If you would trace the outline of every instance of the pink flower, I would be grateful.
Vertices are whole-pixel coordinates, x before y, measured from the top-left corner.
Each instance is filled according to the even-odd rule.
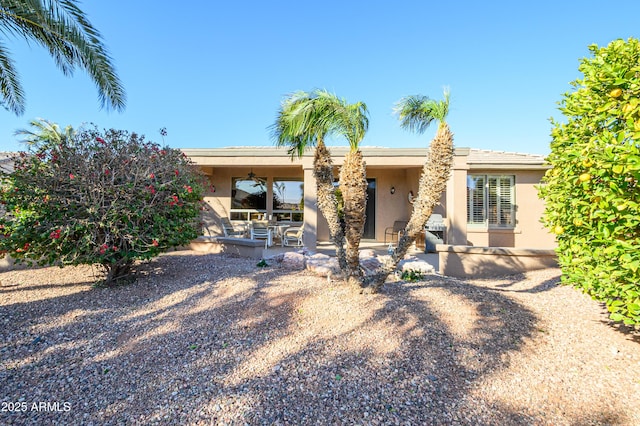
[[[107,169],[105,169],[105,174],[108,175],[110,174],[110,171]]]
[[[149,176],[150,179],[155,179],[155,174],[153,173],[152,172]]]
[[[156,191],[154,187],[152,186],[154,185],[150,185],[148,186],[147,187],[147,188],[151,194],[155,194]]]
[[[69,176],[70,179],[74,179],[75,178],[74,174],[70,173]]]
[[[185,190],[186,189],[188,193],[192,193],[192,191],[193,191],[191,186],[185,185],[184,186]]]
[[[50,238],[55,239],[59,239],[61,234],[61,230],[59,229],[56,230],[50,233]]]
[[[174,170],[175,175],[178,176],[179,175],[179,171],[178,170]]]
[[[152,240],[152,245],[156,247],[159,245],[158,241],[155,239]]]
[[[107,143],[100,137],[98,137],[97,136],[96,141],[104,145],[105,144]]]

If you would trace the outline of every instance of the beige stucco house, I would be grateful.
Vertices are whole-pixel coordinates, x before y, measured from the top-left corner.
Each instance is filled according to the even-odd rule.
[[[543,156],[537,155],[456,148],[453,168],[446,190],[434,212],[442,215],[446,226],[444,241],[446,245],[540,249],[551,249],[555,247],[554,236],[545,230],[540,222],[544,203],[538,198],[536,188],[547,168]],[[208,206],[207,230],[211,235],[222,234],[219,218],[228,217],[236,221],[246,221],[264,217],[301,224],[304,228],[304,245],[314,250],[318,242],[329,240],[327,224],[317,209],[316,186],[312,171],[313,153],[309,152],[301,158],[290,159],[285,149],[271,147],[238,147],[234,148],[188,149],[183,150],[207,176],[212,186],[205,199]],[[426,157],[426,149],[401,148],[362,147],[369,179],[367,222],[363,239],[384,242],[386,229],[392,227],[395,221],[408,220],[412,209],[410,198],[417,190],[419,176]],[[337,173],[346,152],[347,147],[330,147]]]

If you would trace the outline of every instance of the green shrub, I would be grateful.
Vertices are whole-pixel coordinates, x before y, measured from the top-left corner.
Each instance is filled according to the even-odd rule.
[[[18,261],[43,265],[58,265],[97,264],[104,268],[106,285],[130,275],[132,263],[137,259],[150,259],[171,248],[187,244],[199,234],[199,221],[203,188],[192,164],[180,151],[146,141],[134,133],[110,130],[102,134],[94,128],[33,145],[30,153],[21,153],[15,160],[15,172],[2,175],[0,185],[0,200],[8,213],[0,218],[0,232],[5,235],[0,240],[0,250],[4,249]]]
[[[419,281],[423,279],[424,275],[421,271],[417,270],[406,270],[401,273],[401,278],[403,281],[412,282]]]
[[[579,68],[584,77],[572,83],[574,90],[565,94],[559,105],[567,122],[553,122],[551,150],[548,160],[552,167],[546,174],[539,192],[546,204],[543,222],[557,235],[559,260],[563,273],[563,281],[582,289],[596,299],[606,303],[613,321],[622,321],[628,325],[640,325],[640,194],[638,186],[640,177],[640,43],[636,39],[614,41],[604,48],[593,45],[589,47],[594,57],[583,59]]]

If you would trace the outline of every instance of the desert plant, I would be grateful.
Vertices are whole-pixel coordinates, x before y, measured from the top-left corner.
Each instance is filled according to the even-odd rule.
[[[333,94],[323,90],[311,92],[298,91],[288,96],[282,101],[275,123],[271,127],[272,136],[277,147],[288,147],[288,152],[292,158],[302,156],[307,149],[314,147],[314,175],[316,179],[318,206],[328,224],[331,242],[335,245],[337,257],[342,270],[347,270],[346,252],[344,248],[345,236],[341,226],[334,183],[333,163],[329,149],[325,145],[325,138],[334,134],[350,137],[346,134],[358,132],[363,136],[366,129],[366,108],[351,106]],[[356,114],[360,114],[361,122],[357,120]]]
[[[343,212],[346,246],[347,276],[352,285],[363,286],[363,276],[359,258],[359,248],[366,219],[367,190],[366,165],[359,145],[368,129],[368,113],[366,105],[361,102],[349,104],[342,100],[341,104],[344,108],[344,112],[339,115],[344,121],[342,126],[344,129],[343,134],[347,138],[350,148],[345,156],[344,161],[339,173],[339,188],[343,202]]]
[[[411,270],[406,270],[402,272],[401,277],[402,281],[412,282],[419,281],[423,279],[424,275],[421,271],[417,270],[409,269]]]
[[[582,60],[579,69],[583,77],[573,82],[574,91],[565,93],[559,106],[565,118],[564,122],[553,121],[551,151],[547,159],[552,168],[546,172],[539,194],[545,200],[544,224],[556,234],[558,259],[563,272],[562,281],[581,289],[596,299],[606,303],[612,320],[636,326],[640,325],[640,195],[638,184],[640,176],[640,42],[635,39],[613,41],[606,47],[588,46],[593,56]]]
[[[366,292],[377,292],[407,253],[408,249],[415,241],[418,235],[423,232],[427,221],[445,189],[452,165],[453,157],[453,135],[446,121],[449,109],[449,92],[445,91],[443,101],[434,101],[423,95],[405,97],[398,102],[396,108],[402,127],[422,134],[434,120],[439,121],[437,132],[429,147],[426,160],[418,185],[418,192],[414,201],[412,214],[398,242],[397,246],[389,258],[376,273],[365,278]]]
[[[0,246],[19,262],[35,263],[41,265],[59,265],[98,264],[105,270],[105,284],[112,284],[130,275],[132,264],[137,259],[149,259],[171,248],[185,245],[198,236],[200,211],[203,188],[192,164],[181,151],[145,141],[144,137],[124,131],[108,130],[103,133],[94,128],[81,130],[54,142],[44,140],[31,146],[29,152],[24,152],[15,158],[15,172],[1,175],[0,188],[0,201],[5,205],[7,214],[0,218],[0,228],[5,237],[0,239]]]

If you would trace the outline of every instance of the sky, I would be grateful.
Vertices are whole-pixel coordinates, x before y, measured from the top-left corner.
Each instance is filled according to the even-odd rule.
[[[370,115],[370,125],[362,146],[425,148],[435,132],[435,126],[422,136],[401,129],[392,106],[404,96],[421,94],[440,100],[445,86],[452,92],[448,122],[455,135],[455,146],[548,155],[552,119],[563,120],[557,105],[564,93],[572,90],[570,83],[581,76],[578,69],[581,59],[590,56],[589,44],[605,45],[618,38],[639,37],[640,2],[636,0],[606,2],[589,0],[579,1],[366,1],[332,0],[309,2],[283,0],[263,1],[197,1],[185,3],[157,1],[87,0],[79,4],[102,35],[127,93],[127,107],[123,113],[101,109],[95,84],[79,69],[70,78],[62,75],[44,49],[0,33],[0,37],[11,52],[28,100],[25,114],[19,117],[0,108],[0,151],[14,151],[26,148],[13,133],[38,117],[73,128],[92,122],[102,129],[111,128],[133,131],[175,148],[209,148],[239,146],[273,146],[269,128],[285,95],[300,90],[325,89],[350,102],[366,102]],[[335,139],[329,145],[346,145],[346,141]],[[158,130],[168,130],[164,142]]]

